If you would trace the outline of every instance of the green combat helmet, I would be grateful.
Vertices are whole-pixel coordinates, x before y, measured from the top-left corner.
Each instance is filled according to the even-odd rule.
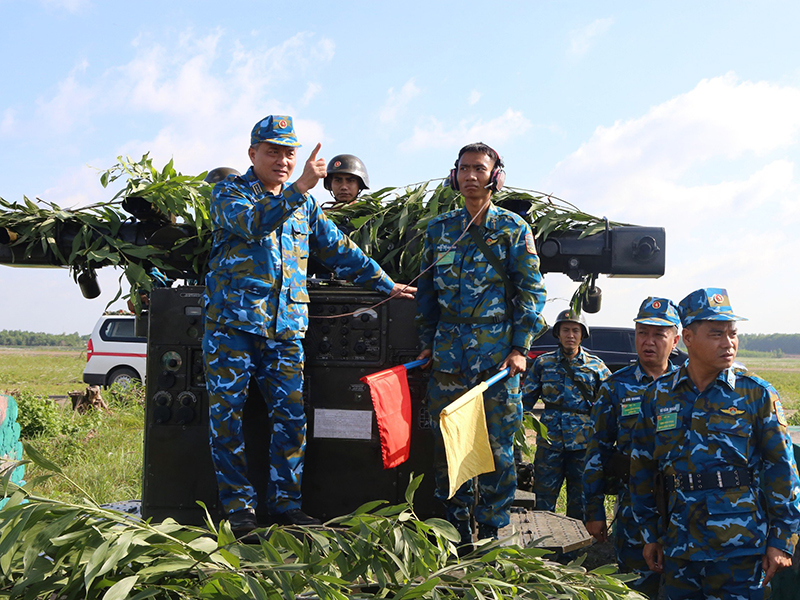
[[[333,175],[338,174],[348,174],[354,176],[359,179],[359,191],[369,188],[369,177],[365,165],[359,158],[354,155],[348,154],[341,154],[333,157],[327,166],[327,175],[324,179],[324,188],[331,192],[331,180]]]
[[[590,331],[585,319],[582,314],[577,315],[570,309],[560,311],[552,328],[553,336],[557,338],[560,324],[564,322],[571,322],[579,324],[582,328],[583,340],[589,337]]]
[[[234,168],[226,167],[218,167],[209,171],[205,177],[204,181],[212,185],[224,179],[231,174],[238,176],[242,174]]]

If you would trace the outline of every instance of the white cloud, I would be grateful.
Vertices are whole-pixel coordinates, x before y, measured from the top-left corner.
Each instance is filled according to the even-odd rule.
[[[84,126],[86,125],[84,119],[91,111],[87,108],[99,100],[98,95],[99,89],[83,86],[78,79],[88,68],[88,63],[84,60],[77,64],[65,79],[58,83],[56,93],[48,99],[40,98],[37,102],[37,111],[41,118],[39,123],[48,129],[51,133],[62,134],[68,133],[79,123]]]
[[[614,18],[602,18],[594,21],[590,24],[581,28],[570,31],[570,43],[569,54],[576,57],[582,56],[587,52],[598,37],[606,33],[614,23]]]
[[[318,84],[313,82],[309,82],[306,88],[306,92],[305,93],[299,102],[299,106],[307,106],[311,102],[313,98],[317,96],[322,89],[322,86]]]
[[[500,116],[485,122],[480,119],[474,120],[464,120],[449,129],[440,121],[433,117],[423,119],[422,124],[415,126],[412,136],[400,144],[404,150],[414,150],[422,148],[450,148],[467,143],[478,141],[484,141],[493,146],[523,134],[530,128],[531,123],[521,112],[509,108]]]
[[[794,234],[800,227],[800,208],[796,205],[800,184],[797,174],[800,89],[764,82],[739,82],[733,74],[701,81],[694,89],[650,109],[645,115],[596,129],[592,137],[554,169],[546,188],[588,211],[622,221],[667,228],[667,272],[661,280],[632,283],[609,281],[600,286],[612,291],[614,300],[605,302],[605,319],[626,320],[618,309],[636,310],[620,301],[625,294],[636,294],[638,300],[656,293],[678,300],[698,287],[726,287],[730,293],[736,311],[752,319],[741,331],[800,331],[800,318],[788,318],[767,308],[773,300],[800,296],[800,282],[787,274],[788,262],[800,253],[800,238]]]
[[[69,12],[75,13],[83,8],[91,5],[90,0],[42,0],[42,4],[47,7],[51,7],[63,9]]]
[[[15,125],[16,121],[16,110],[8,108],[3,111],[2,118],[0,121],[0,134],[6,135],[11,134],[14,130]]]
[[[417,97],[421,91],[415,84],[413,78],[408,80],[397,93],[392,87],[387,92],[387,100],[381,108],[378,115],[381,123],[388,124],[394,123],[397,119],[404,111],[413,98]]]
[[[83,165],[82,167],[66,173],[56,181],[54,185],[38,194],[41,198],[57,204],[63,208],[73,209],[101,202],[107,202],[117,191],[119,187],[112,184],[107,188],[103,188],[100,184],[100,169],[90,165]],[[103,168],[113,166],[105,161],[92,161],[96,164],[103,164]]]
[[[247,47],[237,41],[227,41],[221,30],[199,36],[189,29],[169,43],[158,43],[144,35],[133,41],[134,57],[128,62],[95,77],[86,63],[79,64],[56,86],[55,93],[39,100],[35,113],[26,115],[26,125],[34,139],[38,134],[52,142],[53,131],[68,145],[71,135],[103,126],[118,119],[132,121],[145,119],[156,124],[146,130],[153,133],[142,139],[121,139],[112,156],[129,155],[136,160],[148,150],[158,167],[175,156],[177,169],[186,173],[197,173],[219,166],[231,166],[241,170],[250,166],[247,156],[248,134],[254,122],[268,114],[296,114],[296,109],[312,102],[321,88],[316,83],[304,81],[306,74],[313,73],[331,60],[335,47],[329,40],[300,32],[277,46],[250,43]],[[93,201],[94,191],[82,187],[87,183],[82,166],[77,172],[63,175],[56,185],[48,190],[48,200],[81,204]],[[300,139],[307,145],[325,138],[322,126],[312,120],[295,120]],[[1,125],[3,133],[20,120],[15,113],[6,111]],[[109,158],[95,166],[109,167]],[[279,100],[274,94],[279,87],[283,91]]]
[[[480,92],[476,90],[472,90],[469,95],[468,98],[468,104],[470,105],[474,105],[479,101],[481,97],[481,93]]]
[[[705,163],[757,158],[775,150],[784,149],[796,144],[800,127],[800,89],[763,82],[738,82],[734,74],[703,80],[692,90],[651,109],[642,117],[618,122],[609,127],[598,127],[591,138],[574,153],[558,164],[551,177],[571,199],[587,179],[591,178],[592,196],[604,195],[618,205],[630,206],[635,196],[642,197],[641,192],[655,193],[667,186],[673,185]]]

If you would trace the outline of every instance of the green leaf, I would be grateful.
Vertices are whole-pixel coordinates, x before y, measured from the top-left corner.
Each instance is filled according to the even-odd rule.
[[[22,442],[25,453],[35,465],[45,470],[51,471],[58,474],[63,474],[61,467],[45,458],[36,448],[27,441]]]
[[[116,583],[110,588],[106,592],[103,596],[103,600],[123,600],[127,598],[130,592],[138,581],[138,575],[132,575],[121,580]]]
[[[423,475],[414,476],[413,471],[411,475],[411,480],[406,488],[404,496],[406,501],[409,505],[413,504],[413,500],[415,492],[419,487],[422,482]]]

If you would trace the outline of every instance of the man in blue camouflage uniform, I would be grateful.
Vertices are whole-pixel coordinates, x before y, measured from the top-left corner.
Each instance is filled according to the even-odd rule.
[[[541,315],[545,297],[533,235],[528,224],[517,215],[491,203],[492,194],[501,187],[504,176],[500,156],[486,144],[478,143],[463,147],[450,177],[450,184],[463,195],[466,207],[437,216],[429,224],[425,235],[417,297],[417,326],[422,349],[420,358],[433,357],[427,400],[435,431],[434,446],[436,497],[444,502],[446,518],[458,529],[463,545],[471,543],[470,507],[474,504],[472,482],[467,482],[448,500],[448,478],[444,448],[438,417],[444,407],[468,390],[506,367],[510,369],[510,376],[483,393],[489,437],[495,464],[495,471],[478,476],[479,497],[474,513],[480,539],[497,537],[497,529],[509,524],[509,510],[516,488],[516,475],[513,454],[513,437],[521,425],[522,410],[519,392],[519,376],[525,367],[525,356],[532,342],[546,326]]]
[[[679,339],[680,320],[676,305],[669,299],[649,297],[642,303],[635,319],[635,345],[639,359],[630,365],[613,373],[601,386],[594,403],[591,414],[592,429],[587,447],[584,477],[584,492],[587,531],[599,542],[607,541],[607,533],[604,494],[617,495],[617,506],[614,521],[614,543],[620,572],[636,572],[640,577],[628,585],[652,599],[657,597],[661,575],[649,569],[642,554],[644,544],[633,517],[628,487],[633,430],[638,418],[644,390],[651,382],[674,369],[669,358]]]
[[[327,166],[327,174],[323,182],[324,188],[331,193],[334,201],[323,204],[323,208],[327,210],[341,208],[357,201],[361,192],[369,188],[369,179],[365,164],[357,156],[349,154],[342,154],[332,157]]]
[[[210,441],[222,508],[237,534],[245,534],[255,528],[256,494],[247,477],[241,416],[252,377],[268,404],[272,425],[270,449],[271,468],[267,492],[270,518],[275,523],[308,525],[320,522],[301,511],[301,481],[305,443],[306,420],[302,397],[304,355],[301,341],[308,326],[306,270],[310,252],[341,276],[388,294],[413,298],[413,289],[394,283],[388,275],[330,222],[308,192],[326,174],[325,161],[317,156],[320,145],[315,148],[295,184],[286,185],[296,163],[297,140],[290,116],[267,116],[252,129],[249,156],[253,165],[243,176],[229,175],[214,187],[210,208],[214,234],[207,278],[205,335],[203,341],[207,388],[210,399]]]
[[[762,599],[770,579],[779,570],[790,565],[800,521],[797,478],[784,413],[776,390],[767,382],[734,365],[738,343],[736,321],[743,319],[732,312],[727,292],[719,288],[704,288],[691,293],[678,304],[689,358],[686,364],[648,387],[643,398],[641,416],[634,433],[631,473],[631,491],[634,516],[644,536],[644,557],[652,570],[665,573],[665,590],[669,600],[711,598]],[[661,500],[653,489],[657,473],[662,479],[666,497]],[[667,517],[667,527],[659,527],[658,504]]]
[[[586,449],[590,427],[590,412],[593,400],[601,384],[611,373],[601,359],[585,351],[580,342],[591,334],[583,318],[569,309],[559,313],[552,331],[559,342],[559,349],[537,357],[523,385],[523,403],[525,410],[531,411],[540,397],[545,405],[540,421],[547,427],[547,439],[539,438],[534,459],[534,490],[537,510],[555,511],[557,499],[563,483],[566,479],[567,504],[566,515],[584,521],[583,486],[582,482]]]

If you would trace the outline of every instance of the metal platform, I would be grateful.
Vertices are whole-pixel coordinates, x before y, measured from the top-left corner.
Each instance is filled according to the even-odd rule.
[[[509,525],[498,532],[501,538],[517,533],[520,546],[526,547],[533,546],[545,548],[563,554],[591,545],[592,539],[582,522],[576,519],[546,511],[537,511],[514,505],[511,510],[511,520]]]

